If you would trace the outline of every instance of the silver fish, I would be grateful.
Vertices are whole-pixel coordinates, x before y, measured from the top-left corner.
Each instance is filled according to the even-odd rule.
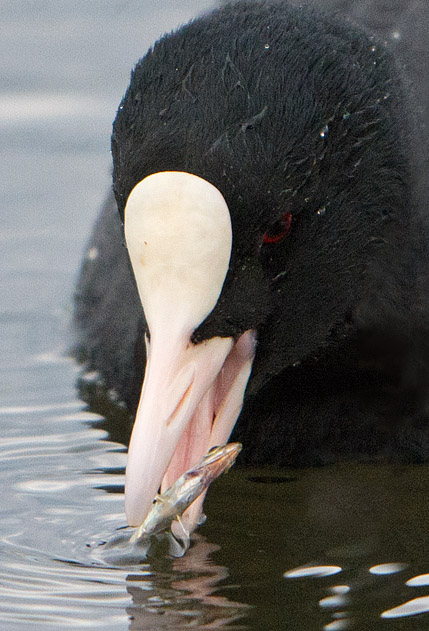
[[[229,444],[213,448],[194,466],[177,479],[163,494],[157,497],[151,509],[143,522],[137,529],[130,539],[131,543],[168,529],[176,518],[180,521],[180,517],[193,501],[219,476],[225,471],[230,470],[243,446],[239,443],[229,443]]]

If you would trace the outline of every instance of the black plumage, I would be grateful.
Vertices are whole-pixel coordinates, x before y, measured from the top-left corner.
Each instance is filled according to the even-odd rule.
[[[374,459],[396,455],[411,461],[429,460],[428,400],[429,378],[428,223],[422,178],[421,157],[409,89],[386,47],[353,27],[318,12],[281,3],[239,2],[204,16],[160,40],[136,66],[114,123],[112,139],[114,195],[122,218],[127,197],[136,183],[151,173],[170,170],[188,171],[208,180],[221,191],[230,209],[233,228],[233,248],[230,268],[217,306],[193,334],[194,344],[215,335],[236,337],[250,327],[258,330],[258,347],[242,413],[234,433],[244,444],[244,458],[247,463],[319,464],[347,458]],[[98,257],[86,259],[78,285],[75,319],[79,333],[78,347],[88,369],[100,371],[106,384],[134,411],[140,394],[145,358],[143,336],[146,326],[123,244],[122,228],[110,199],[96,225],[91,247],[97,249]],[[264,234],[276,233],[286,212],[293,215],[289,234],[277,243],[264,243]]]

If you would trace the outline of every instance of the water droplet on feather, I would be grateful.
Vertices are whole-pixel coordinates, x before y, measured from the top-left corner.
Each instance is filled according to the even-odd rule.
[[[329,130],[329,129],[328,125],[325,125],[320,132],[320,136],[321,138],[325,138]]]

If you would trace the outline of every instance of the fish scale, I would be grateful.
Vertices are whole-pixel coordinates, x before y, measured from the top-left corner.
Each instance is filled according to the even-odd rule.
[[[143,522],[136,530],[130,539],[131,543],[144,540],[152,535],[162,532],[171,526],[172,522],[176,519],[180,522],[180,517],[185,511],[208,487],[212,482],[224,472],[228,471],[234,463],[242,448],[241,443],[230,443],[225,445],[213,448],[194,466],[183,474],[163,493],[156,498],[151,509]],[[189,534],[183,526],[185,539],[189,539]]]

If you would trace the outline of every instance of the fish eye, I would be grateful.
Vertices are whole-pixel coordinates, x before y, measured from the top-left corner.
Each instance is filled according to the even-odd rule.
[[[291,227],[292,219],[292,214],[289,212],[285,212],[279,220],[274,223],[271,227],[263,236],[263,244],[272,244],[280,242],[289,235]]]
[[[216,446],[214,446],[210,448],[208,452],[208,455],[213,453],[220,447]]]

